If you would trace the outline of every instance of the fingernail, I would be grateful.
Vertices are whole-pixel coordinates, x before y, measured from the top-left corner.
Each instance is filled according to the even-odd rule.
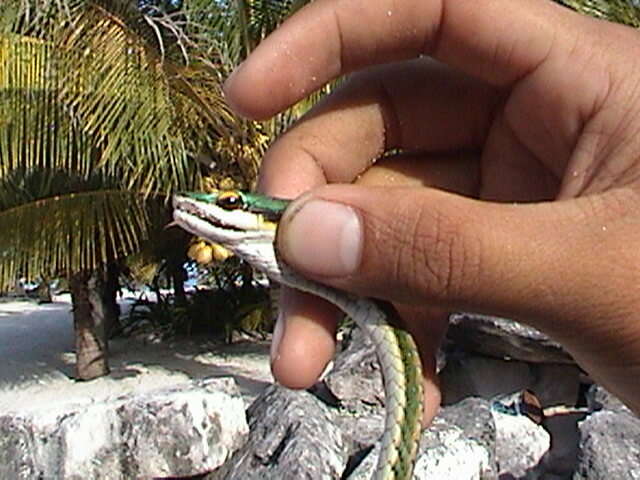
[[[278,303],[278,313],[272,336],[270,351],[270,360],[272,365],[280,356],[280,347],[286,330],[287,318],[291,315],[292,301],[291,290],[281,285],[277,293]]]
[[[360,265],[362,245],[362,228],[360,216],[354,209],[344,204],[314,198],[304,201],[298,208],[294,205],[292,210],[283,218],[278,235],[278,243],[279,251],[287,263],[295,268],[314,275],[333,277],[345,276],[354,273]]]
[[[274,328],[270,350],[270,360],[272,364],[279,356],[279,349],[282,338],[284,332],[286,319],[286,315],[281,306],[280,308]]]

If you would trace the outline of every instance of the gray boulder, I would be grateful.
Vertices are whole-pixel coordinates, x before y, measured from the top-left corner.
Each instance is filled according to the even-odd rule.
[[[140,395],[132,394],[93,403],[61,403],[54,408],[5,415],[0,417],[0,479],[82,479],[97,478],[109,480],[120,480],[169,476],[188,476],[212,470],[222,464],[243,442],[248,432],[243,401],[233,380],[229,378],[219,378],[151,391]]]
[[[342,433],[336,424],[333,410],[307,391],[293,391],[273,384],[263,392],[248,410],[250,433],[248,442],[234,454],[232,458],[221,468],[206,477],[207,480],[296,479],[340,479],[347,462],[347,456]]]
[[[454,406],[443,408],[429,428],[422,433],[414,474],[415,480],[464,480],[497,478],[495,450],[495,440],[496,432],[489,402],[475,398],[470,398]],[[380,451],[380,444],[379,441],[348,478],[350,480],[370,480],[376,467]]]
[[[626,411],[602,410],[591,415],[579,424],[581,437],[580,442],[580,455],[578,468],[573,478],[575,480],[640,480],[640,418]]]
[[[474,352],[493,357],[537,363],[563,363],[574,364],[575,362],[569,354],[556,342],[536,329],[509,319],[484,315],[468,313],[451,314],[447,338],[460,347],[470,352]]]

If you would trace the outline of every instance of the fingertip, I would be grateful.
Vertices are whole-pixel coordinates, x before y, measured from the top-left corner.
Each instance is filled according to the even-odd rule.
[[[439,411],[442,397],[441,396],[441,392],[437,376],[433,375],[424,378],[423,385],[423,415],[422,424],[424,428],[429,426]]]
[[[277,343],[272,350],[271,369],[276,381],[289,388],[298,389],[308,388],[315,383],[335,353],[335,335],[338,312],[334,306],[323,300],[308,294],[285,288],[281,294],[282,313],[279,317],[279,325],[274,332],[274,341]]]
[[[293,389],[305,389],[311,387],[318,379],[335,353],[335,344],[332,337],[327,334],[318,332],[312,320],[296,318],[288,318],[286,330],[276,354],[272,357],[271,368],[273,376],[280,384]]]
[[[296,45],[302,51],[297,54],[306,57],[306,61],[301,61],[293,51],[293,45],[299,32],[289,27],[276,30],[258,45],[248,58],[237,67],[224,83],[223,90],[226,100],[233,110],[244,117],[256,120],[265,120],[305,98],[326,83],[331,77],[315,71],[325,66],[325,62],[318,63],[317,59],[311,59],[301,52],[318,47],[315,42],[307,46]],[[294,17],[286,23],[294,25],[298,24]]]
[[[263,158],[260,168],[257,190],[264,194],[280,198],[295,198],[315,187],[326,184],[327,180],[324,172],[318,162],[296,146],[287,145],[287,142],[282,140],[288,134],[284,134],[284,136],[277,140],[270,147]]]
[[[252,93],[256,90],[252,86],[254,74],[246,68],[247,62],[243,62],[237,67],[234,70],[224,83],[223,88],[223,95],[228,106],[237,114],[245,118],[256,120],[263,120],[268,118],[275,113],[265,106],[258,95],[258,97]]]

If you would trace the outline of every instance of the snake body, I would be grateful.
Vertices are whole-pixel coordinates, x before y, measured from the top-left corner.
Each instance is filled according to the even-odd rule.
[[[316,295],[332,303],[354,320],[373,342],[380,365],[384,383],[386,411],[385,425],[377,467],[373,477],[376,480],[409,480],[412,476],[420,436],[423,406],[422,373],[420,360],[415,342],[409,333],[392,325],[389,316],[394,314],[395,310],[390,304],[384,304],[376,300],[355,296],[310,280],[298,274],[277,258],[274,245],[275,231],[280,215],[286,206],[286,201],[234,191],[228,192],[190,193],[174,197],[174,218],[176,223],[193,234],[223,245],[232,250],[255,268],[264,272],[272,280],[295,289]],[[238,195],[239,201],[234,197],[229,201],[231,195]]]
[[[381,450],[376,471],[373,478],[377,480],[402,480],[411,478],[420,436],[423,406],[422,373],[418,351],[412,336],[407,331],[391,326],[388,317],[391,308],[381,308],[380,303],[371,299],[352,296],[346,293],[309,280],[297,274],[283,264],[279,264],[282,274],[280,280],[285,285],[323,298],[336,306],[356,322],[359,327],[370,337],[374,345],[384,381],[386,414],[385,421],[385,428],[381,441]]]

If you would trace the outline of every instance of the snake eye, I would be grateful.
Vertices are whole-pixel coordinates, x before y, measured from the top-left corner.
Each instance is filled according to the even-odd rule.
[[[226,210],[233,210],[237,209],[242,208],[244,204],[241,195],[236,192],[230,191],[232,192],[225,192],[220,194],[217,199],[216,204],[220,207]]]

